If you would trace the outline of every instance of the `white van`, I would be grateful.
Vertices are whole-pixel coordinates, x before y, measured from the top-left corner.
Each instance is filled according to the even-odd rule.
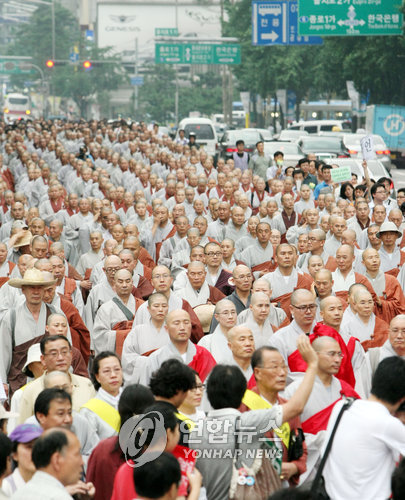
[[[184,129],[186,138],[188,138],[191,131],[196,134],[196,143],[206,151],[208,155],[215,157],[218,140],[216,131],[212,120],[205,118],[185,118],[180,123],[178,129]],[[175,137],[178,138],[178,130]]]
[[[5,98],[3,113],[3,118],[5,123],[12,123],[17,120],[25,119],[30,118],[31,112],[31,106],[30,97],[27,95],[19,93],[9,93]]]
[[[288,127],[288,130],[298,130],[305,131],[309,134],[318,134],[319,132],[344,131],[350,134],[351,130],[351,122],[344,120],[312,120],[310,121],[302,121],[295,123]]]

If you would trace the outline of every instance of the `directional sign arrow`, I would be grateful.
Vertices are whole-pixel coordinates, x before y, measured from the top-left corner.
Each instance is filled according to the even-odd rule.
[[[279,36],[276,32],[272,31],[271,33],[263,33],[261,38],[265,40],[271,40],[273,43]]]

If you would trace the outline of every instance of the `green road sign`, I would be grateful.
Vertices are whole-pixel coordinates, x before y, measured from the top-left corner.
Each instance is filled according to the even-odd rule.
[[[26,75],[35,73],[35,71],[30,65],[30,64],[25,61],[14,61],[7,59],[0,59],[0,74],[8,74],[19,75],[24,74]]]
[[[155,63],[160,64],[240,64],[241,60],[240,44],[206,44],[202,43],[190,44],[155,43]]]
[[[177,28],[155,28],[155,36],[177,36],[179,35],[178,30]]]
[[[403,16],[400,11],[402,4],[401,0],[299,0],[298,32],[300,36],[310,35],[327,36],[392,35],[402,35]]]

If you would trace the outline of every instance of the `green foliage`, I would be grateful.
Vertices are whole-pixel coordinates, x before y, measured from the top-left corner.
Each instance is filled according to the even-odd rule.
[[[175,69],[167,65],[157,64],[149,67],[147,73],[144,78],[144,84],[139,91],[139,99],[140,107],[143,112],[142,117],[151,119],[161,123],[166,123],[174,120],[175,106]],[[211,72],[198,76],[192,84],[188,81],[183,81],[179,76],[179,120],[188,116],[190,111],[199,111],[203,116],[222,111],[222,98],[221,77],[215,73]]]
[[[90,71],[85,71],[80,64],[76,65],[71,64],[57,65],[51,69],[46,68],[45,63],[48,59],[52,59],[52,12],[50,7],[41,5],[33,14],[29,24],[23,24],[15,34],[15,42],[9,49],[9,54],[29,56],[33,58],[32,62],[43,70],[54,95],[74,99],[84,117],[86,113],[86,106],[90,99],[108,90],[115,89],[125,78],[120,61],[117,57],[111,57],[108,53],[108,49],[98,49],[91,44],[87,46],[81,38],[80,28],[77,21],[70,12],[55,1],[55,60],[68,60],[73,46],[79,46],[81,60],[101,61],[106,60],[111,62],[100,64],[95,63]]]
[[[323,46],[288,46],[254,47],[251,42],[251,0],[244,0],[232,4],[226,0],[224,5],[228,15],[228,21],[223,23],[223,36],[238,37],[242,46],[242,64],[232,69],[239,82],[239,88],[266,97],[274,94],[275,90],[283,88],[291,89],[296,93],[298,103],[306,96],[313,98],[336,96],[342,98],[348,98],[346,88],[346,80],[353,80],[357,89],[364,93],[370,92],[371,102],[388,104],[392,103],[405,104],[405,68],[403,56],[405,55],[405,41],[403,36],[352,37],[325,37]]]

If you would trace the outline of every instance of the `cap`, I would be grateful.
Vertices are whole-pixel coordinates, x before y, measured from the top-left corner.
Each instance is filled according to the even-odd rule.
[[[10,440],[20,443],[27,443],[38,438],[42,434],[43,430],[42,428],[34,424],[29,424],[25,423],[17,426],[9,435]]]
[[[41,361],[41,358],[40,343],[37,343],[30,346],[27,353],[27,359],[22,369],[22,372],[25,373],[30,363],[34,362],[38,362]]]
[[[28,225],[22,220],[15,220],[12,225],[12,229],[28,229]]]
[[[402,233],[400,232],[394,222],[386,221],[381,225],[378,233],[376,234],[377,238],[380,238],[381,234],[387,232],[394,232],[398,234],[398,237],[402,236]]]

